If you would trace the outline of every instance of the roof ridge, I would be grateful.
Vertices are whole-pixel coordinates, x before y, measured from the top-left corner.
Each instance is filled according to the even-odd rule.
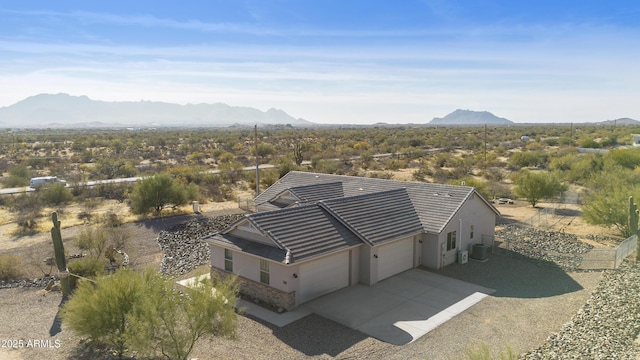
[[[396,188],[398,189],[385,190],[374,192],[356,195],[340,197],[340,198],[327,199],[318,201],[323,203],[332,202],[330,203],[344,202],[358,198],[369,198],[378,196],[381,194],[399,192],[405,193],[408,197],[408,193],[406,188]]]
[[[308,174],[313,174],[325,176],[329,177],[352,178],[359,178],[365,181],[380,182],[388,182],[410,184],[417,184],[432,185],[446,187],[454,187],[458,188],[460,187],[473,188],[472,186],[466,185],[458,185],[435,183],[428,182],[409,180],[408,181],[402,180],[388,179],[374,178],[355,175],[357,176],[334,174],[329,174],[312,172],[308,172],[296,170],[293,170],[286,174],[285,173],[285,178],[289,173]]]

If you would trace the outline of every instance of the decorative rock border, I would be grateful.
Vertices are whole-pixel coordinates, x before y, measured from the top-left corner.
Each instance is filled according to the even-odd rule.
[[[598,287],[585,304],[572,319],[557,333],[550,336],[543,345],[525,354],[522,358],[527,359],[616,359],[635,360],[640,352],[640,347],[635,342],[640,332],[640,267],[626,260],[619,269],[606,271]]]
[[[222,230],[242,217],[242,214],[232,214],[219,216],[212,218],[202,216],[191,220],[167,230],[160,232],[157,239],[159,245],[163,253],[160,269],[161,273],[169,275],[178,275],[186,273],[201,265],[208,264],[210,260],[210,250],[208,244],[201,240],[202,237]]]

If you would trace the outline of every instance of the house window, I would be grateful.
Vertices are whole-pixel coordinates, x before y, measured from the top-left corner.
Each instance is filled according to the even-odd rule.
[[[233,272],[233,253],[231,250],[227,249],[225,249],[225,270],[231,272]]]
[[[447,251],[454,250],[456,247],[456,231],[451,232],[447,233]]]
[[[260,282],[267,284],[269,284],[269,262],[261,259],[260,262]]]
[[[470,239],[473,239],[474,235],[474,225],[470,225]]]

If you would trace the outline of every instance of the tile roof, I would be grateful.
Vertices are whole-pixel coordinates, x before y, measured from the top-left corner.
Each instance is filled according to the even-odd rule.
[[[336,251],[362,244],[361,240],[350,230],[327,211],[316,204],[312,204],[279,210],[249,214],[242,220],[231,226],[221,233],[215,234],[203,239],[220,244],[231,243],[244,251],[285,263],[290,262],[297,262]],[[274,246],[262,245],[251,248],[232,234],[233,227],[244,221],[249,222],[265,236],[274,242]],[[265,247],[280,250],[270,252]],[[287,252],[290,252],[290,259],[285,259]]]
[[[440,233],[469,197],[475,194],[485,201],[488,207],[497,214],[500,213],[472,187],[420,182],[412,182],[360,177],[291,171],[255,198],[256,204],[260,206],[272,199],[277,195],[288,188],[319,184],[333,183],[338,181],[342,183],[343,192],[345,197],[372,193],[396,189],[405,188],[423,227],[426,232]]]
[[[202,239],[208,242],[238,251],[241,251],[276,261],[281,262],[285,261],[287,251],[283,249],[275,247],[227,234],[216,233],[205,237]]]
[[[302,186],[296,186],[289,188],[289,191],[303,202],[313,202],[325,199],[344,197],[342,182],[336,181],[337,182],[332,182]]]
[[[307,203],[314,202],[325,199],[344,197],[342,182],[332,182],[300,186],[296,186],[285,189],[268,201],[269,204],[274,205],[273,208],[267,205],[266,209],[273,210],[286,207],[291,205],[291,202],[284,201],[280,198],[284,195],[288,194],[297,200],[295,201],[302,204]],[[261,208],[265,209],[266,204],[262,204]]]
[[[319,205],[326,208],[368,243],[375,245],[409,235],[420,233],[424,230],[407,192],[404,188],[392,190],[355,196],[320,201]]]

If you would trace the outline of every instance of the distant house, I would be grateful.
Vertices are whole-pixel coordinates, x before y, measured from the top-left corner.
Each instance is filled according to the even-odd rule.
[[[634,134],[633,137],[633,146],[640,146],[640,135]]]
[[[224,230],[203,238],[211,245],[211,275],[224,277],[237,274],[242,292],[267,302],[289,309],[341,288],[356,284],[373,285],[386,278],[420,265],[437,269],[453,263],[473,245],[493,237],[496,217],[500,214],[474,187],[399,181],[302,172],[290,172],[254,199],[259,212],[247,215]]]

